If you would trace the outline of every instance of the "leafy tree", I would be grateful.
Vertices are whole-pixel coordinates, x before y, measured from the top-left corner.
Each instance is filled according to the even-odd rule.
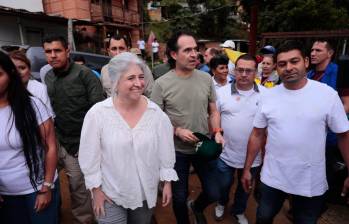
[[[245,9],[246,14],[243,17],[245,21],[249,21],[249,7],[254,3],[259,4],[258,31],[261,32],[277,32],[298,31],[321,30],[329,30],[349,28],[349,0],[286,0],[279,1],[275,0],[266,0],[262,1],[252,0],[245,0],[240,2]]]
[[[247,36],[246,27],[236,22],[230,14],[237,9],[233,5],[236,1],[226,0],[186,0],[181,1],[171,0],[164,0],[160,2],[163,9],[163,18],[169,20],[166,22],[156,23],[152,23],[149,28],[155,32],[162,39],[166,39],[174,32],[181,30],[189,30],[194,33],[197,37],[202,38],[216,40],[223,40],[233,38],[244,38]],[[203,13],[199,7],[199,5],[203,5],[205,10]],[[189,7],[183,7],[182,3],[187,3]]]
[[[234,18],[232,17],[232,13],[236,11],[236,8],[234,2],[236,1],[222,0],[207,0],[205,1],[200,1],[203,2],[207,11],[208,12],[200,15],[200,21],[199,28],[198,32],[200,37],[211,39],[215,39],[222,40],[234,38],[243,38],[247,35],[245,26],[236,22]],[[194,2],[197,4],[198,0]]]

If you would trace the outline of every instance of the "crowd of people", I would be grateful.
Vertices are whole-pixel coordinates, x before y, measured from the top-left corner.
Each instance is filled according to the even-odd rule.
[[[179,32],[172,35],[166,45],[166,62],[150,70],[143,59],[132,53],[127,39],[120,36],[110,37],[107,51],[112,60],[101,69],[101,74],[84,66],[84,60],[80,58],[70,58],[70,50],[65,38],[58,35],[47,36],[43,41],[43,47],[49,66],[45,66],[41,82],[32,79],[30,73],[30,62],[24,52],[16,51],[8,53],[0,52],[0,158],[0,222],[12,224],[56,224],[60,222],[60,186],[58,172],[63,169],[68,178],[73,223],[151,224],[157,200],[164,206],[172,205],[177,224],[190,224],[189,209],[193,212],[196,223],[202,224],[207,223],[204,211],[210,204],[215,203],[214,216],[217,221],[222,221],[228,212],[241,224],[249,224],[245,213],[251,192],[255,190],[257,203],[256,224],[271,224],[288,198],[293,222],[299,224],[315,224],[323,212],[328,198],[328,191],[332,189],[336,178],[333,174],[333,155],[341,153],[343,163],[349,168],[349,150],[348,91],[337,88],[338,66],[332,62],[334,51],[328,40],[314,41],[309,58],[304,51],[304,46],[297,41],[290,40],[282,43],[276,48],[270,45],[263,47],[261,60],[250,54],[240,54],[233,60],[227,53],[235,48],[234,41],[227,41],[218,48],[207,48],[200,59],[197,43],[193,35],[186,32]],[[195,200],[188,200],[191,169],[195,171],[203,189]],[[228,207],[229,197],[235,174],[238,181],[232,207]],[[345,178],[341,193],[344,198],[349,197],[349,178]],[[153,46],[154,59],[158,57],[158,43]],[[144,41],[138,44],[144,48]]]

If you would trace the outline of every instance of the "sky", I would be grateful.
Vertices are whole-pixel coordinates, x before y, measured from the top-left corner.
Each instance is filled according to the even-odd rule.
[[[42,0],[0,0],[0,6],[4,6],[17,9],[23,9],[27,10],[31,12],[43,12],[43,9]]]

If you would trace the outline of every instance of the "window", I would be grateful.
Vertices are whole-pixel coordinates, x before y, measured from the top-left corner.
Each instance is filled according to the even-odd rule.
[[[26,44],[27,44],[31,46],[40,46],[42,45],[42,41],[43,33],[41,29],[37,28],[27,28],[25,29],[26,39]]]
[[[102,10],[104,18],[107,21],[112,21],[112,7],[111,0],[102,0]]]
[[[126,8],[128,11],[129,7],[129,1],[127,0],[123,0],[123,5],[125,10]]]

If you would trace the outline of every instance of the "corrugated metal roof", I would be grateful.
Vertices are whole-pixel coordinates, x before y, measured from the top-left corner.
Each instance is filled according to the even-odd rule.
[[[6,14],[19,16],[35,18],[44,18],[48,20],[52,20],[66,23],[67,21],[67,19],[63,17],[59,16],[51,16],[46,14],[42,12],[32,12],[22,9],[16,9],[8,7],[5,7],[0,5],[0,14]]]

